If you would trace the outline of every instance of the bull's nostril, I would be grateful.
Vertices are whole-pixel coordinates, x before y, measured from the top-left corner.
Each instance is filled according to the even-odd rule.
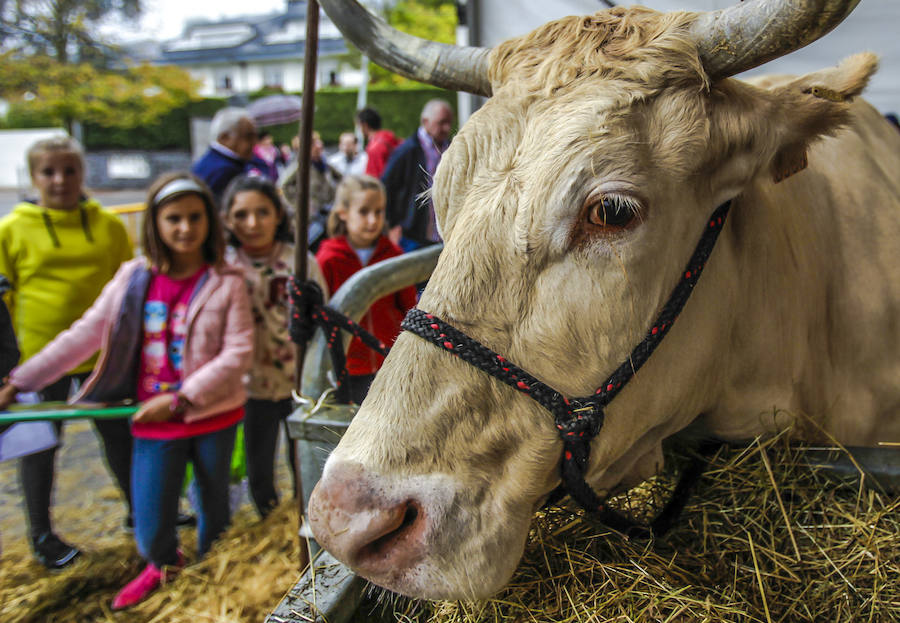
[[[411,525],[414,523],[418,516],[418,509],[417,505],[411,503],[408,507],[404,517],[401,529],[406,526]]]
[[[357,561],[361,563],[372,563],[380,559],[391,558],[408,549],[407,544],[420,536],[425,522],[420,520],[422,514],[420,505],[416,500],[410,500],[405,503],[405,509],[401,521],[397,527],[375,539],[363,547],[358,553]]]

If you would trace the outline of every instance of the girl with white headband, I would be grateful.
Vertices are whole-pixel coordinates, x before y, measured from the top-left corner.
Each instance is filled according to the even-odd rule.
[[[131,422],[134,444],[131,480],[137,548],[148,563],[141,573],[118,593],[111,605],[120,610],[140,602],[185,564],[176,536],[178,502],[187,462],[192,461],[200,498],[198,522],[198,556],[204,555],[229,522],[228,476],[237,423],[243,418],[245,397],[242,379],[252,362],[253,326],[248,298],[241,273],[223,263],[224,233],[209,190],[194,176],[184,173],[162,175],[149,190],[142,240],[146,256],[124,264],[86,313],[36,355],[12,372],[8,383],[19,391],[35,391],[56,380],[68,369],[100,350],[98,363],[73,400],[108,402],[133,399],[141,403]]]

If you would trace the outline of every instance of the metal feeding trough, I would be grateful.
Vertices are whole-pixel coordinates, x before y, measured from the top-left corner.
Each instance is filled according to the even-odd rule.
[[[301,391],[305,401],[288,417],[288,433],[298,448],[303,496],[303,513],[305,517],[310,494],[321,475],[325,461],[340,439],[358,409],[355,405],[338,404],[329,399],[332,385],[329,379],[332,369],[324,334],[318,329],[309,345],[304,364]],[[267,619],[268,623],[294,623],[318,621],[337,623],[350,620],[361,601],[365,582],[323,550],[309,537],[310,555],[314,562]],[[435,245],[381,262],[356,273],[334,294],[329,304],[357,322],[375,300],[408,286],[427,281],[434,269],[443,245]],[[344,349],[349,345],[349,338],[344,335]]]

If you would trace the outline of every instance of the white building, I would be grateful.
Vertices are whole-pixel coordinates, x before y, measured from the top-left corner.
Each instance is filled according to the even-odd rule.
[[[176,65],[188,71],[192,77],[201,82],[200,95],[211,97],[223,97],[254,92],[264,87],[276,87],[288,92],[302,91],[306,30],[306,2],[302,0],[286,0],[286,11],[280,13],[227,19],[219,21],[193,20],[187,23],[180,37],[163,43],[149,59],[154,63]],[[343,37],[324,12],[320,10],[317,87],[333,84],[357,87],[361,73],[341,62],[340,57],[348,52]]]

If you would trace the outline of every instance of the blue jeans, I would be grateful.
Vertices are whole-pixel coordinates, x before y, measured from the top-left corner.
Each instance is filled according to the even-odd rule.
[[[245,405],[244,437],[248,483],[252,499],[261,517],[265,517],[278,503],[278,497],[274,475],[275,454],[280,428],[284,427],[286,432],[286,419],[293,409],[293,401],[289,398],[277,401],[254,399],[249,399]],[[293,445],[290,439],[287,448],[287,455],[296,489],[296,468],[292,449]]]
[[[141,555],[156,566],[173,565],[178,562],[176,529],[179,499],[188,461],[192,461],[200,499],[197,530],[198,556],[202,556],[209,550],[212,543],[226,528],[229,522],[229,474],[236,429],[234,425],[220,431],[183,439],[161,440],[135,438],[132,465],[132,487],[136,542]]]

